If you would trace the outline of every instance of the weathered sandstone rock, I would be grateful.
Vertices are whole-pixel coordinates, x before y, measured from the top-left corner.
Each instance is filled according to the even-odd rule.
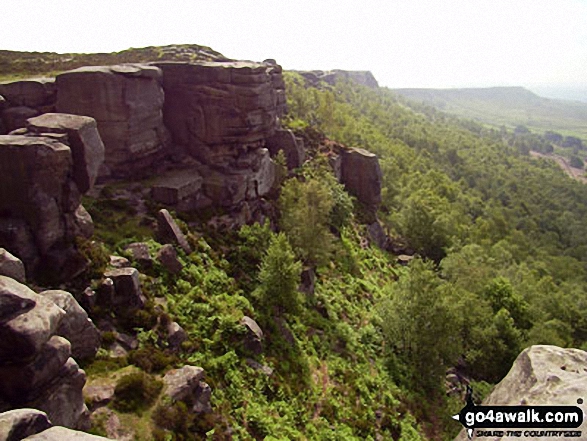
[[[51,422],[55,424],[71,428],[82,429],[88,429],[89,413],[85,404],[82,391],[86,381],[86,376],[84,371],[80,369],[76,362],[71,358],[69,358],[58,374],[54,381],[46,389],[42,390],[40,395],[33,401],[26,405],[46,412]]]
[[[167,330],[167,341],[169,345],[172,349],[178,349],[184,341],[188,339],[187,333],[185,331],[177,322],[171,322],[167,327],[166,332]]]
[[[302,139],[296,138],[291,130],[282,129],[278,129],[272,136],[268,138],[266,144],[272,156],[277,155],[279,151],[283,151],[285,155],[287,163],[287,168],[290,170],[300,167],[305,161],[305,152]]]
[[[142,308],[145,303],[145,299],[141,291],[140,285],[139,274],[138,270],[134,268],[121,268],[107,271],[104,275],[107,279],[112,279],[114,290],[114,295],[112,299],[112,306],[118,311],[125,312]]]
[[[0,441],[19,441],[29,436],[37,434],[53,426],[49,421],[47,415],[39,410],[26,408],[28,409],[17,409],[5,412],[0,414]]]
[[[0,298],[17,297],[23,300],[23,312],[0,326],[0,364],[26,362],[32,360],[45,344],[55,333],[61,321],[65,315],[64,311],[53,302],[35,293],[24,285],[8,277],[0,276]],[[30,307],[32,301],[34,302],[34,307]]]
[[[83,360],[93,358],[99,348],[101,339],[99,330],[94,325],[91,319],[89,319],[86,312],[69,292],[58,290],[43,291],[40,295],[50,299],[66,313],[57,330],[56,334],[65,338],[71,343],[71,354],[77,360]]]
[[[49,104],[54,103],[56,93],[55,78],[40,78],[38,79],[30,79],[7,82],[0,83],[0,93],[8,102],[11,107],[20,106],[26,106],[32,108],[38,108]]]
[[[84,212],[79,210],[81,194],[73,179],[71,147],[47,137],[7,135],[0,137],[0,211],[3,215],[0,219],[0,245],[19,257],[25,265],[28,275],[34,277],[41,262],[43,271],[48,275],[63,279],[75,276],[85,267],[85,260],[76,252],[74,240],[77,232],[87,230],[87,226],[79,225],[88,222],[87,216],[80,216]]]
[[[341,181],[350,193],[357,197],[357,199],[368,207],[377,209],[381,201],[381,195],[382,175],[378,159],[376,155],[360,148],[352,148],[341,152]]]
[[[163,378],[164,386],[164,394],[169,397],[172,401],[182,401],[191,406],[193,412],[198,413],[206,413],[211,411],[210,399],[212,390],[209,385],[202,381],[204,374],[203,368],[192,366],[185,366],[180,369],[175,369],[167,372]]]
[[[25,127],[27,119],[34,117],[40,114],[38,110],[25,106],[18,106],[14,107],[10,107],[1,112],[1,118],[3,125],[5,133],[9,133],[15,130],[20,129]]]
[[[101,441],[108,440],[110,439],[74,430],[63,427],[56,426],[34,435],[25,438],[26,441]]]
[[[58,375],[69,358],[71,353],[71,346],[67,340],[58,336],[53,336],[40,349],[34,360],[30,363],[25,365],[15,364],[7,364],[0,367],[0,395],[11,403],[17,405],[22,405],[37,398],[39,391],[50,382]]]
[[[181,201],[196,195],[201,190],[203,179],[196,168],[187,169],[173,170],[158,177],[151,190],[152,198],[156,201],[168,205],[176,205]]]
[[[160,264],[172,274],[178,274],[183,268],[182,264],[177,257],[177,253],[172,245],[168,244],[164,244],[158,252],[156,258]]]
[[[205,163],[211,163],[214,158],[225,155],[231,156],[233,149],[222,149],[227,145],[249,145],[259,142],[272,135],[278,125],[278,119],[285,111],[285,92],[280,66],[249,62],[208,62],[195,64],[185,63],[164,62],[155,64],[163,70],[163,85],[165,92],[164,116],[166,125],[169,129],[176,143],[186,147],[191,154]]]
[[[128,176],[135,172],[148,167],[159,157],[168,143],[169,135],[163,124],[162,110],[164,97],[161,81],[161,71],[155,66],[134,64],[130,65],[84,67],[58,75],[56,81],[58,91],[56,108],[58,112],[90,116],[95,119],[106,150],[105,165],[114,176]]]
[[[178,244],[188,255],[192,251],[187,239],[167,209],[161,209],[158,213],[157,217],[158,235],[159,240],[164,243]]]
[[[48,113],[27,120],[27,131],[38,134],[53,133],[62,133],[67,134],[67,143],[71,148],[73,163],[73,176],[79,190],[84,193],[91,189],[98,175],[98,171],[104,160],[104,146],[97,129],[96,121],[91,117],[57,113]]]
[[[26,275],[24,266],[21,260],[14,256],[3,248],[0,248],[0,274],[14,279],[21,283],[25,283]]]
[[[264,336],[263,332],[255,320],[248,316],[244,316],[241,320],[240,324],[245,327],[245,336],[243,342],[243,346],[245,350],[254,354],[261,354],[263,350],[263,344]]]
[[[510,371],[483,402],[484,405],[568,405],[579,406],[585,414],[586,408],[584,404],[578,404],[577,400],[581,398],[585,399],[585,392],[587,388],[587,352],[576,349],[544,345],[535,345],[524,350],[515,361]],[[582,426],[574,430],[582,430],[582,436],[572,439],[587,440],[587,422],[585,418]],[[467,435],[464,429],[454,441],[463,441],[467,440]],[[488,437],[484,439],[495,441],[502,439],[501,437]]]

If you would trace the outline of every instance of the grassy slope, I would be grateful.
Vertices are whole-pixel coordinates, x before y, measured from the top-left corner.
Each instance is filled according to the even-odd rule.
[[[214,61],[227,60],[224,56],[208,47],[193,44],[189,45],[172,45],[159,47],[131,48],[120,52],[88,54],[61,54],[50,52],[23,52],[0,50],[0,82],[17,78],[47,75],[53,75],[60,72],[88,65],[109,65],[123,63],[133,63],[163,60],[192,61]]]
[[[494,125],[504,125],[508,127],[514,127],[518,125],[524,125],[533,130],[541,133],[547,130],[553,130],[568,135],[575,135],[587,140],[587,104],[577,102],[542,98],[528,90],[520,87],[496,87],[481,89],[397,89],[393,91],[412,100],[421,101],[447,112],[453,113],[461,117],[467,118]]]

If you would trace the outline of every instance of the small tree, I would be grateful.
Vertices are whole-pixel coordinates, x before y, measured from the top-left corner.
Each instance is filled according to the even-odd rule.
[[[402,277],[392,286],[391,295],[381,306],[380,313],[382,318],[384,335],[388,343],[392,348],[399,362],[403,364],[414,387],[429,392],[437,391],[446,368],[455,361],[459,353],[458,324],[448,290],[449,286],[437,277],[430,264],[419,259],[415,259],[410,266],[408,274]]]
[[[312,266],[318,266],[327,262],[332,244],[332,235],[329,230],[330,216],[334,203],[330,190],[326,185],[316,178],[311,178],[303,182],[296,179],[290,179],[284,184],[280,198],[281,214],[281,225],[296,253],[304,262]]]
[[[279,233],[273,237],[261,264],[259,276],[260,284],[257,291],[261,305],[266,310],[271,312],[275,311],[278,315],[286,312],[295,313],[299,311],[300,305],[300,296],[298,289],[302,267],[300,262],[295,260],[295,255],[284,233]]]

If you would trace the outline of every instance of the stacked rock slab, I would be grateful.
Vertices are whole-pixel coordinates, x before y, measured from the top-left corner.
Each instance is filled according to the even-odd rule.
[[[361,148],[352,148],[342,150],[341,155],[341,181],[350,193],[357,197],[357,199],[367,207],[376,211],[381,202],[381,195],[382,175],[378,159],[376,155]]]
[[[279,119],[285,111],[285,92],[281,67],[272,63],[231,62],[180,63],[174,62],[155,63],[163,72],[163,86],[165,93],[164,120],[171,133],[173,141],[203,165],[196,170],[203,178],[202,190],[205,196],[200,205],[211,205],[233,206],[247,199],[259,198],[271,190],[276,177],[276,169],[265,146],[267,138],[271,137],[279,126]]]
[[[41,78],[39,79],[31,79],[0,83],[0,100],[0,135],[8,133],[16,129],[25,127],[26,119],[48,112],[53,112],[55,108],[56,91],[55,80],[52,78]]]
[[[90,116],[95,119],[106,150],[105,166],[101,172],[101,176],[125,177],[134,176],[147,170],[163,156],[169,140],[168,132],[164,126],[162,113],[164,94],[161,85],[161,71],[157,67],[137,64],[84,67],[60,74],[56,77],[57,91],[57,102],[56,107],[58,112]]]
[[[47,277],[55,279],[69,279],[84,269],[85,261],[75,248],[75,236],[90,236],[93,229],[90,217],[81,204],[81,194],[92,187],[100,164],[103,160],[104,148],[96,129],[95,123],[91,118],[69,115],[47,114],[29,120],[26,136],[16,135],[0,136],[0,245],[23,261],[29,275],[37,276],[41,268]]]
[[[45,411],[53,423],[73,428],[85,428],[88,412],[83,400],[82,390],[85,383],[85,374],[71,357],[71,344],[65,339],[55,335],[67,313],[48,298],[35,293],[27,287],[14,280],[0,275],[0,307],[0,331],[0,401],[7,403],[8,408],[0,409],[4,411],[11,408],[28,407]]]

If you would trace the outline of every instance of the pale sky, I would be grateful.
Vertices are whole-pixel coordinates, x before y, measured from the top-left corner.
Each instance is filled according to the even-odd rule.
[[[290,0],[166,0],[1,0],[0,49],[66,52],[107,52],[152,45],[193,43],[209,46],[229,57],[259,61],[272,57],[286,69],[324,69],[371,70],[381,85],[391,87],[461,87],[561,85],[587,87],[587,0]]]

